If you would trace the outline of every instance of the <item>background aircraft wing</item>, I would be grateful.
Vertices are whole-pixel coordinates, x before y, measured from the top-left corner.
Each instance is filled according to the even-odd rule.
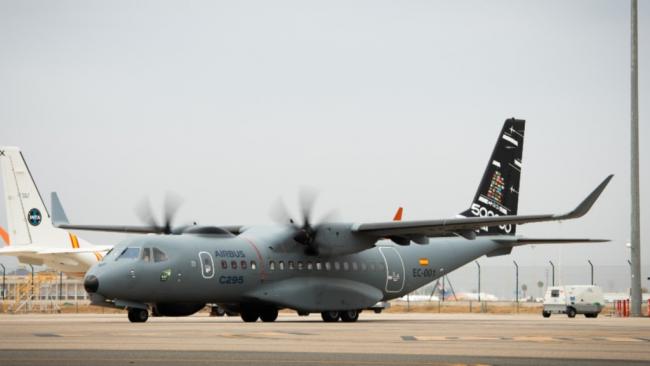
[[[614,175],[610,175],[588,196],[573,210],[565,214],[520,215],[456,218],[436,220],[410,221],[399,221],[357,224],[353,227],[353,231],[363,234],[378,237],[406,237],[410,236],[421,237],[432,237],[447,236],[453,234],[472,239],[476,236],[475,231],[483,227],[500,226],[511,224],[518,225],[537,222],[556,221],[579,218],[588,212]]]

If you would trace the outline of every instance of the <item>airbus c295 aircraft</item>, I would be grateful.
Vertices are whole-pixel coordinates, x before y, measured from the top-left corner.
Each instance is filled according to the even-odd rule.
[[[611,179],[611,174],[573,210],[565,214],[517,215],[525,121],[510,118],[504,124],[470,208],[455,218],[436,220],[359,223],[331,222],[311,223],[311,201],[304,199],[300,224],[291,218],[281,225],[267,227],[255,226],[196,226],[173,228],[169,219],[163,224],[146,227],[78,225],[64,224],[61,228],[161,234],[130,238],[115,246],[102,260],[87,272],[84,285],[94,304],[127,309],[130,322],[145,322],[150,311],[159,316],[184,316],[193,314],[209,303],[215,303],[232,313],[238,313],[245,322],[276,320],[280,308],[292,309],[301,314],[320,312],[324,322],[357,321],[360,312],[380,302],[400,297],[483,255],[496,256],[509,254],[514,247],[529,244],[584,242],[601,242],[607,240],[527,238],[515,235],[517,225],[578,218],[587,213]]]

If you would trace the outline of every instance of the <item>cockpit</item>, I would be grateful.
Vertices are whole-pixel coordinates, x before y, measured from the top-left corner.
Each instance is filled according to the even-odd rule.
[[[117,253],[113,253],[114,249],[107,253],[103,260],[105,262],[112,260],[118,261],[129,260],[140,260],[144,262],[152,262],[157,263],[167,261],[169,256],[160,248],[147,246],[143,247],[128,246]]]

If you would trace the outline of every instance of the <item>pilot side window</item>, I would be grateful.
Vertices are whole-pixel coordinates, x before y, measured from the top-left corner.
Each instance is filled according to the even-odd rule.
[[[139,258],[140,248],[134,247],[126,247],[122,252],[116,259],[116,260],[129,259],[135,259]]]
[[[151,248],[143,248],[141,258],[144,262],[150,262],[151,260]]]
[[[167,260],[168,258],[166,254],[161,250],[157,248],[153,248],[153,258],[154,262],[163,262]]]

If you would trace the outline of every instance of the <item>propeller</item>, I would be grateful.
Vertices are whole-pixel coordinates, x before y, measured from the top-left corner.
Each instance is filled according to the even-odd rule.
[[[316,237],[319,229],[323,224],[330,221],[335,215],[335,211],[329,212],[326,216],[321,219],[319,224],[313,224],[313,211],[317,195],[314,190],[302,188],[300,192],[299,197],[300,221],[298,222],[292,218],[284,202],[280,198],[276,202],[272,210],[271,215],[274,220],[279,223],[291,226],[295,232],[293,239],[297,242],[305,246],[305,254],[310,255],[318,255],[318,245],[316,241]]]
[[[154,216],[150,201],[148,198],[143,199],[136,207],[136,213],[139,218],[150,227],[152,232],[168,235],[177,233],[178,230],[174,230],[172,225],[174,217],[182,202],[181,198],[177,195],[168,192],[165,196],[163,207],[163,221],[160,225]]]

